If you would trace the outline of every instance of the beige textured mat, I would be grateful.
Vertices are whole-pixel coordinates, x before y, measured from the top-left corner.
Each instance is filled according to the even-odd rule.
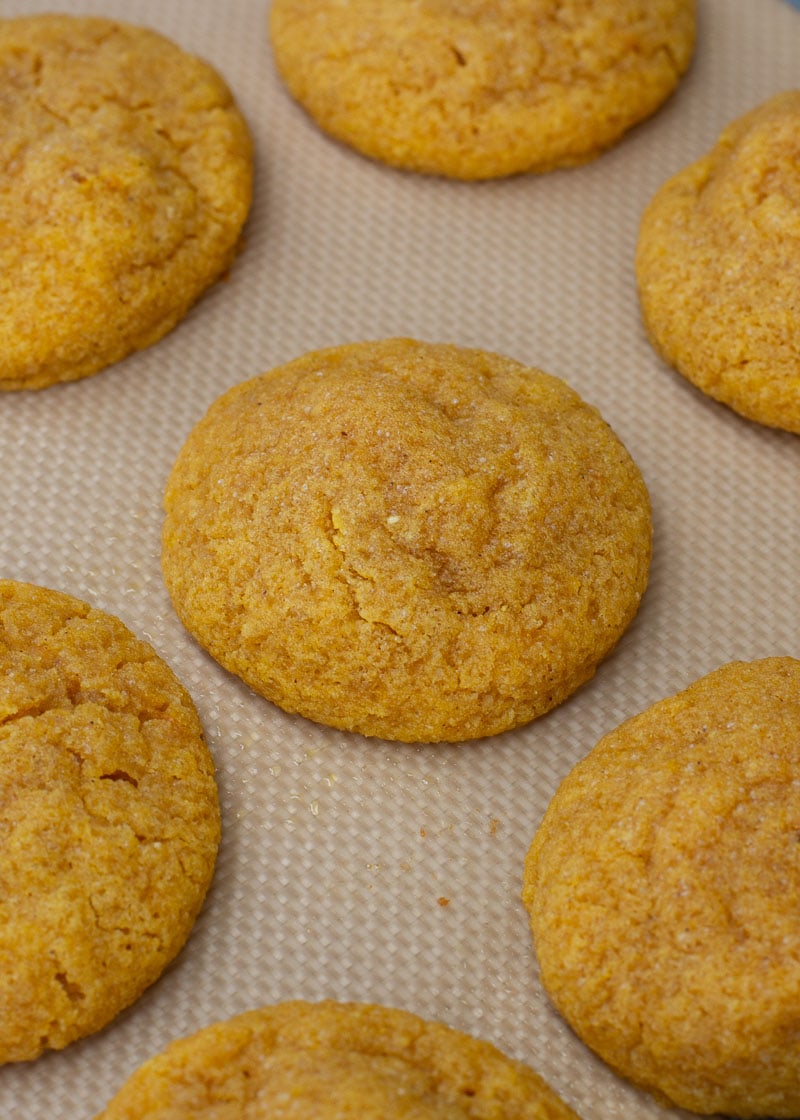
[[[558,779],[614,724],[731,658],[800,653],[800,438],[752,425],[703,397],[654,357],[639,323],[631,262],[640,211],[662,179],[708,148],[723,125],[778,90],[800,85],[800,13],[783,0],[700,0],[699,42],[694,67],[662,111],[593,164],[572,171],[484,184],[418,178],[368,162],[323,136],[284,93],[274,73],[267,40],[265,0],[63,0],[61,10],[107,14],[151,26],[212,61],[229,80],[258,145],[256,196],[243,253],[232,273],[160,344],[85,382],[0,398],[0,573],[73,593],[122,618],[172,665],[198,705],[218,765],[224,812],[224,837],[214,887],[185,952],[144,998],[101,1034],[34,1063],[0,1069],[0,1118],[84,1120],[100,1109],[132,1069],[175,1036],[261,1003],[292,997],[370,1000],[400,1006],[488,1039],[536,1067],[586,1120],[668,1115],[596,1061],[550,1010],[539,986],[520,891],[522,858]],[[159,571],[160,495],[177,449],[212,400],[233,383],[317,346],[396,334],[491,348],[559,375],[600,408],[639,464],[653,497],[656,532],[651,584],[636,622],[593,681],[547,718],[501,738],[462,746],[398,746],[346,736],[285,715],[256,697],[203,654],[180,627],[168,600]],[[51,2],[3,2],[2,17],[53,9]]]

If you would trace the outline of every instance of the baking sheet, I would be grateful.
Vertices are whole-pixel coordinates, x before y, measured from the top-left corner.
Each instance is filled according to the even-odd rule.
[[[185,951],[157,984],[104,1031],[59,1053],[0,1070],[0,1117],[77,1120],[97,1113],[133,1069],[174,1037],[259,1004],[297,997],[367,1000],[403,1007],[480,1036],[533,1065],[585,1120],[671,1115],[595,1060],[550,1009],[538,983],[526,916],[519,901],[522,862],[537,824],[562,775],[613,725],[730,659],[800,653],[798,437],[752,425],[699,394],[653,355],[640,324],[631,267],[639,214],[662,180],[707,149],[727,122],[776,92],[800,84],[800,14],[784,0],[699,0],[699,41],[694,65],[667,106],[595,163],[570,171],[475,184],[419,177],[374,164],[325,137],[286,95],[275,75],[267,42],[265,0],[61,0],[61,11],[109,15],[154,27],[215,64],[232,86],[256,141],[256,194],[243,252],[232,271],[166,340],[97,376],[79,383],[0,397],[0,573],[64,590],[120,617],[172,665],[198,706],[219,771],[224,833],[214,886]],[[191,427],[225,388],[314,347],[399,334],[493,349],[562,377],[602,411],[643,471],[654,505],[655,553],[650,586],[635,623],[593,680],[550,716],[495,739],[458,746],[401,746],[349,736],[281,713],[223,671],[192,642],[173,614],[159,571],[160,498],[172,461]],[[0,3],[2,17],[52,10],[47,0]]]

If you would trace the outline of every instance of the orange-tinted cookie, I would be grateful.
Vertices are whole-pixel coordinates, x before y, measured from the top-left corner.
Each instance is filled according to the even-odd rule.
[[[747,1117],[797,1117],[800,1113],[800,941],[797,919],[800,890],[800,661],[786,657],[728,664],[610,732],[564,780],[537,831],[526,862],[524,890],[544,987],[577,1034],[619,1073],[678,1106],[697,1112]]]
[[[155,981],[187,940],[210,882],[219,840],[219,809],[213,765],[193,703],[165,663],[118,620],[64,594],[18,582],[0,581],[0,972],[0,1062],[28,1060],[100,1029]]]
[[[249,133],[225,83],[209,65],[191,56],[155,32],[101,18],[44,15],[0,21],[0,294],[0,390],[34,389],[87,376],[164,336],[232,262],[251,198],[252,157]]]
[[[346,5],[332,0],[274,0],[270,10],[270,31],[277,66],[289,90],[324,130],[372,158],[406,169],[466,179],[484,179],[577,164],[594,157],[619,140],[625,131],[654,112],[673,90],[691,60],[695,34],[695,0],[491,0],[354,0]]]
[[[327,1002],[316,1004],[289,1002],[246,1013],[178,1041],[136,1071],[96,1120],[212,1120],[223,1115],[240,1120],[266,1116],[288,1120],[502,1120],[578,1120],[574,1114],[532,1069],[507,1057],[490,1044],[407,1012],[373,1005]]]
[[[184,625],[222,664],[281,707],[335,727],[401,741],[456,741],[495,734],[532,719],[558,704],[589,678],[631,621],[647,582],[651,543],[650,506],[640,472],[601,416],[562,381],[501,355],[395,338],[314,352],[227,391],[191,433],[173,469],[166,492],[162,563],[168,589]]]
[[[800,90],[778,95],[727,127],[712,151],[664,183],[643,214],[638,241],[636,267],[644,324],[657,351],[696,387],[746,417],[766,425],[800,433],[800,131]]]

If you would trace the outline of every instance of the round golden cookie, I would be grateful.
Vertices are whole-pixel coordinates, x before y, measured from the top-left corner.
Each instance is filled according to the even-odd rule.
[[[333,0],[274,0],[270,12],[270,32],[277,68],[289,91],[325,131],[371,158],[410,170],[474,181],[583,163],[618,141],[627,129],[652,114],[673,90],[691,60],[695,34],[695,0],[498,0],[357,0],[346,5]]]
[[[211,879],[219,838],[219,811],[213,764],[192,702],[170,670],[145,643],[135,638],[121,622],[65,594],[7,580],[0,581],[0,989],[0,1062],[29,1060],[102,1028],[158,977],[186,941]]]
[[[101,18],[44,15],[0,21],[0,308],[0,390],[34,389],[87,376],[164,336],[232,262],[251,198],[252,156],[248,130],[224,82],[209,65],[187,54],[155,32]]]
[[[222,664],[280,707],[335,727],[402,741],[454,741],[496,734],[552,709],[587,679],[629,625],[646,585],[651,549],[650,501],[638,469],[603,419],[563,382],[505,357],[463,348],[391,338],[314,352],[228,390],[191,433],[174,466],[165,495],[162,568],[175,608],[189,631]]]
[[[528,909],[544,988],[577,1034],[616,1071],[673,1104],[698,1113],[739,1116],[798,1117],[800,1103],[800,660],[781,657],[724,666],[675,696],[658,703],[605,736],[562,782],[535,836],[525,866],[523,899]]]
[[[202,1120],[223,1115],[241,1120],[269,1117],[284,1120],[387,1120],[577,1120],[575,1114],[532,1069],[505,1056],[494,1046],[439,1023],[426,1021],[411,1013],[371,1004],[293,1001],[255,1010],[213,1025],[171,1045],[136,1071],[96,1120]]]
[[[656,351],[698,388],[751,420],[800,434],[800,111],[800,90],[777,95],[726,128],[710,152],[666,182],[647,206],[641,222],[635,265],[644,323]]]

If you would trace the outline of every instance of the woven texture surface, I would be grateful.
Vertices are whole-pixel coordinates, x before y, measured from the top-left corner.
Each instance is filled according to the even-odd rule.
[[[699,0],[699,42],[694,66],[666,107],[596,162],[572,171],[482,184],[456,183],[407,175],[369,162],[323,136],[280,87],[271,61],[264,0],[95,0],[89,10],[151,26],[214,63],[231,85],[257,141],[256,195],[242,255],[231,274],[160,344],[83,383],[0,398],[0,573],[70,592],[115,615],[153,644],[194,696],[218,765],[225,829],[215,882],[189,944],[166,976],[104,1032],[62,1052],[0,1071],[0,1116],[41,1120],[83,1120],[99,1110],[134,1067],[175,1037],[258,1004],[296,997],[368,1000],[403,1007],[490,1040],[532,1064],[585,1120],[668,1115],[602,1066],[554,1015],[540,988],[520,892],[523,859],[537,824],[561,777],[616,723],[730,659],[800,653],[800,597],[797,593],[799,439],[746,422],[701,395],[660,362],[648,345],[639,320],[632,261],[640,211],[663,179],[706,150],[727,122],[798,79],[800,15],[782,0]],[[655,553],[650,586],[635,623],[593,681],[548,717],[503,737],[463,746],[399,746],[352,737],[285,715],[254,695],[205,656],[182,629],[171,608],[159,570],[160,502],[166,476],[188,431],[223,389],[315,347],[399,334],[496,350],[561,377],[601,410],[642,469],[655,509]],[[2,17],[53,9],[46,1],[0,4]],[[62,0],[60,10],[85,13],[87,4]]]

